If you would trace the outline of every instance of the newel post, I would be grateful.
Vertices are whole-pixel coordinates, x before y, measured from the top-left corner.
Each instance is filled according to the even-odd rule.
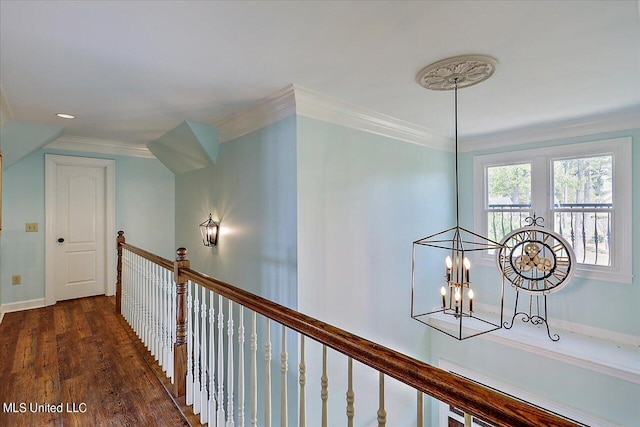
[[[187,306],[186,295],[187,281],[181,270],[185,268],[190,268],[190,262],[186,256],[187,252],[187,248],[179,248],[177,251],[177,257],[174,263],[174,271],[176,286],[176,341],[174,344],[174,396],[180,397],[186,394],[187,350]]]
[[[125,242],[124,231],[118,231],[117,244],[117,270],[116,293],[116,312],[121,315],[122,299],[122,246]]]

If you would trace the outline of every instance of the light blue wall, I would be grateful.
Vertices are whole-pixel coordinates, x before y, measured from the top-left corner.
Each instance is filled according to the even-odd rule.
[[[427,327],[411,319],[411,254],[413,241],[454,225],[453,204],[453,154],[304,117],[298,116],[298,298],[300,311],[364,337],[425,361],[430,359]],[[374,422],[377,405],[377,373],[362,368],[356,378],[357,426],[366,426]],[[388,380],[387,411],[389,425],[409,425],[415,422],[415,391]],[[346,359],[332,352],[329,357],[331,396],[345,396]],[[308,390],[319,390],[320,364],[318,349],[308,352]],[[337,397],[331,404],[329,425],[344,425],[344,401]],[[309,419],[317,419],[320,409],[318,399],[309,399]]]
[[[297,276],[296,193],[296,126],[295,115],[251,133],[220,145],[216,163],[209,167],[176,175],[176,243],[187,248],[192,268],[296,310],[298,286]],[[280,421],[280,409],[276,396],[280,396],[280,328],[271,323],[272,358],[271,371],[274,401],[272,409],[274,425]],[[296,402],[297,378],[297,341],[291,331],[288,335],[289,372],[288,385],[290,402]],[[203,247],[198,225],[208,218],[210,211],[216,221],[220,221],[221,232],[216,248]],[[259,354],[264,354],[265,320],[258,316]],[[245,390],[249,390],[250,351],[245,352]],[[290,404],[288,408],[289,425],[297,425],[297,405]],[[258,382],[263,388],[265,367],[263,357],[258,357]],[[246,340],[248,340],[251,322],[248,311],[245,311]],[[259,399],[258,413],[263,414],[263,400]],[[239,322],[236,307],[235,312],[235,326]],[[228,318],[226,308],[223,315]]]
[[[45,153],[116,159],[116,230],[125,230],[129,242],[170,258],[174,258],[174,175],[155,159],[148,159],[101,155],[45,149],[36,151],[3,172],[3,231],[0,240],[0,283],[3,304],[35,299],[44,298],[45,197],[44,158]],[[25,233],[25,222],[39,222],[39,233]],[[22,274],[22,285],[11,286],[11,276],[15,274]]]
[[[188,248],[192,267],[220,279],[292,308],[297,307],[296,222],[296,168],[295,117],[291,117],[231,141],[221,144],[215,165],[176,176],[176,244]],[[209,212],[222,226],[217,248],[208,248],[203,246],[198,225],[208,218]]]

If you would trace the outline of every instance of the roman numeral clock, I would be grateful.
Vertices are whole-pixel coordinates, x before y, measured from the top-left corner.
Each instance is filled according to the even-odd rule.
[[[514,313],[510,323],[505,321],[503,325],[506,329],[511,329],[517,316],[522,315],[522,322],[530,322],[534,325],[545,325],[549,337],[553,342],[560,339],[559,335],[550,333],[547,314],[547,295],[558,291],[567,285],[575,272],[576,262],[574,253],[570,245],[560,234],[541,226],[545,219],[534,216],[525,218],[527,226],[514,230],[506,235],[501,242],[502,247],[497,251],[496,261],[500,272],[504,278],[516,291]],[[519,293],[529,295],[529,303],[528,312],[518,311]]]

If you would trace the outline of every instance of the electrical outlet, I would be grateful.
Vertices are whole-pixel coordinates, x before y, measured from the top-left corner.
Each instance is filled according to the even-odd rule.
[[[25,228],[26,232],[38,232],[38,223],[36,222],[34,223],[27,223],[25,224]]]
[[[20,285],[21,283],[21,275],[13,275],[12,278],[12,285]]]

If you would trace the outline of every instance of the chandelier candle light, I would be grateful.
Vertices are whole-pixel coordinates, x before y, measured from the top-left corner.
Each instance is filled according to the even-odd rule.
[[[501,244],[461,227],[459,219],[458,146],[458,89],[474,85],[487,79],[493,74],[496,64],[495,59],[482,55],[466,55],[446,59],[427,66],[415,77],[420,85],[430,90],[454,90],[455,131],[455,196],[456,226],[413,242],[412,259],[412,276],[411,317],[452,337],[461,340],[496,330],[502,327],[504,295],[504,278],[502,281],[500,295],[500,321],[496,322],[481,318],[474,312],[473,303],[475,295],[471,287],[470,275],[471,265],[469,256],[472,252],[500,249]],[[444,260],[445,273],[443,277],[445,284],[439,288],[442,300],[441,307],[422,312],[416,309],[417,301],[430,300],[428,288],[426,297],[418,298],[416,288],[416,276],[419,283],[430,282],[434,274],[418,271],[434,264],[433,258]],[[416,249],[429,250],[429,256],[425,263],[416,263]],[[441,255],[432,254],[431,249],[436,249]],[[440,267],[435,272],[435,277],[439,276]]]

